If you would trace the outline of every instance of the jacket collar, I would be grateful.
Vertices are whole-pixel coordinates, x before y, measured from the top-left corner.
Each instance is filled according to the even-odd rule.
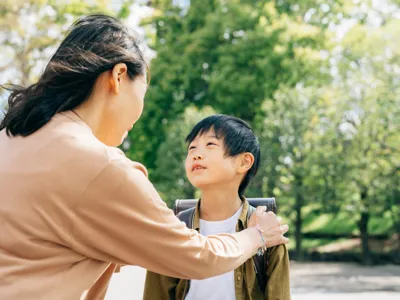
[[[247,228],[247,216],[249,207],[249,203],[245,197],[241,197],[243,205],[243,208],[238,220],[238,225],[240,225],[239,230],[241,230],[245,228]],[[199,199],[195,208],[193,223],[193,229],[199,230],[200,228],[200,211],[201,199]]]

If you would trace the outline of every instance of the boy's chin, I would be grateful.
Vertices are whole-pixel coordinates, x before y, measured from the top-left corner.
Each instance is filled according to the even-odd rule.
[[[193,180],[189,182],[196,188],[201,191],[215,185],[218,186],[218,182],[213,182],[209,180],[205,179],[205,180],[196,179],[198,180]]]
[[[188,181],[192,184],[191,185],[200,190],[201,190],[206,187],[206,186],[210,184],[207,182],[204,181],[206,180],[202,180],[196,179],[198,180],[190,180]]]

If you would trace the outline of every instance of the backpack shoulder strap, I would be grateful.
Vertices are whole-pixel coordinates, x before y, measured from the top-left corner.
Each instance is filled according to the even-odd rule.
[[[193,207],[188,209],[187,209],[178,213],[177,218],[178,216],[179,220],[185,222],[186,226],[191,229],[193,228],[193,218],[195,210],[195,207]]]
[[[267,282],[266,269],[266,265],[268,257],[267,257],[269,250],[268,248],[265,254],[260,256],[258,255],[253,256],[253,260],[255,267],[256,275],[259,286],[263,295],[265,292]],[[255,211],[256,211],[256,208],[250,205],[247,214],[247,218],[248,220]]]

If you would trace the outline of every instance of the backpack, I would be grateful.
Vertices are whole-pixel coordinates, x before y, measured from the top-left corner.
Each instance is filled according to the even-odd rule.
[[[185,223],[188,228],[193,228],[193,224],[194,214],[197,202],[197,199],[191,199],[189,200],[176,200],[174,210],[180,220]],[[256,275],[259,286],[264,295],[265,292],[267,281],[266,271],[268,266],[268,261],[271,248],[268,248],[264,254],[260,256],[256,255],[252,257],[255,267]],[[263,205],[267,206],[267,211],[272,211],[276,214],[276,204],[274,198],[248,198],[249,206],[247,216],[247,220],[257,209],[252,205],[258,206]],[[184,209],[181,208],[184,206]]]

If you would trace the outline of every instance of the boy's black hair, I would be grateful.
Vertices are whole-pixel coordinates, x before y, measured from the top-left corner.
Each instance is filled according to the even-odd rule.
[[[253,153],[254,159],[254,163],[245,176],[240,185],[238,193],[241,197],[251,180],[256,174],[258,170],[260,162],[260,148],[258,140],[250,126],[244,121],[236,117],[220,114],[216,114],[208,117],[196,124],[186,138],[186,142],[189,144],[198,136],[213,130],[217,138],[223,140],[227,156],[232,157],[245,152]]]

